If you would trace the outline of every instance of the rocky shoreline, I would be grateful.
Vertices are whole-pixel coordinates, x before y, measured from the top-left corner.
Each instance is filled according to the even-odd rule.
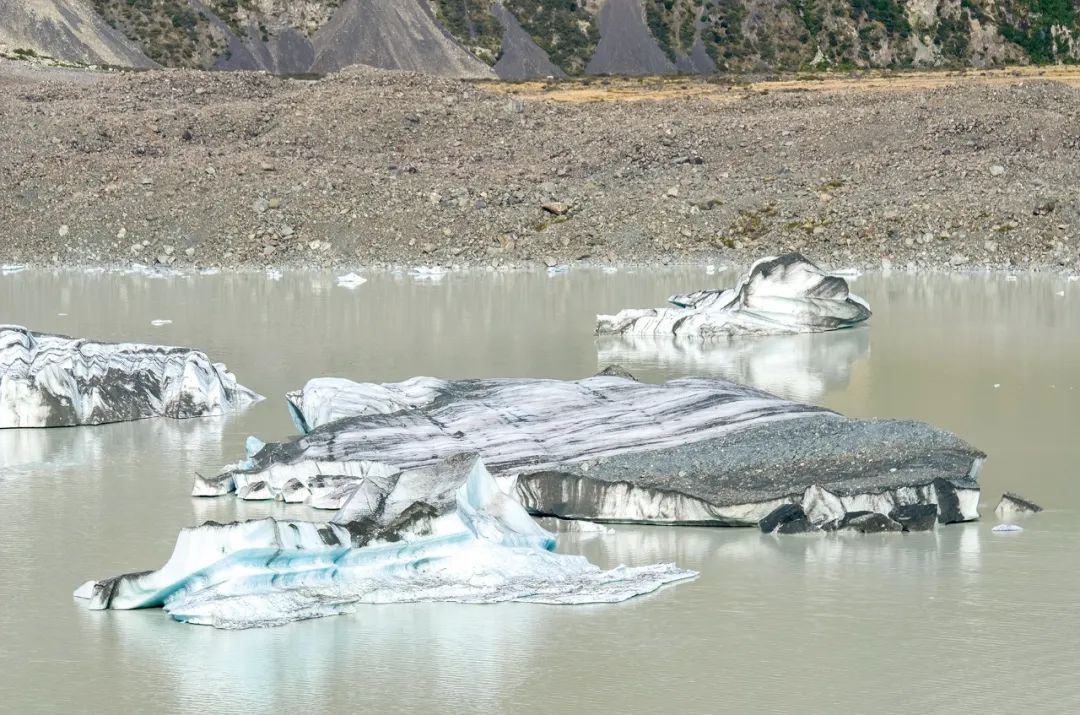
[[[977,73],[920,83],[902,75],[886,83],[803,80],[753,84],[682,78],[671,80],[600,80],[526,88],[358,68],[316,80],[284,79],[258,73],[211,73],[190,71],[94,72],[32,67],[0,60],[0,121],[19,130],[0,133],[0,220],[6,228],[0,262],[63,267],[125,267],[134,263],[176,269],[333,268],[422,264],[488,268],[554,265],[706,264],[747,265],[753,258],[794,249],[829,267],[1077,271],[1080,251],[1080,92],[1071,73]]]

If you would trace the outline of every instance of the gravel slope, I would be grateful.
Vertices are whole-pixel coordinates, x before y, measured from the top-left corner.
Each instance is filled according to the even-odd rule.
[[[784,250],[798,250],[826,265],[904,265],[969,269],[987,266],[1075,270],[1080,253],[1080,89],[1032,76],[966,79],[923,86],[898,79],[895,89],[809,89],[813,83],[743,87],[691,83],[639,85],[638,101],[562,102],[509,96],[495,86],[369,69],[347,71],[316,82],[280,79],[260,74],[171,71],[101,74],[35,69],[23,63],[0,61],[0,123],[20,130],[0,133],[0,220],[5,228],[0,261],[92,266],[157,261],[173,266],[366,265],[401,263],[493,265],[584,260],[596,262],[715,261],[737,263]],[[589,99],[600,83],[579,93]]]

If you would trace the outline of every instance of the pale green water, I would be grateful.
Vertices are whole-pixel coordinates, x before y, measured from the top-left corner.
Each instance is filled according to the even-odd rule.
[[[355,292],[335,287],[331,275],[223,275],[161,280],[138,276],[23,273],[0,277],[0,321],[81,336],[191,345],[206,350],[269,400],[234,418],[178,422],[159,420],[91,428],[0,431],[0,711],[200,712],[272,711],[441,712],[956,712],[1074,713],[1080,710],[1080,611],[1077,607],[1080,427],[1080,284],[1049,277],[864,276],[853,285],[876,311],[867,329],[699,347],[683,344],[631,348],[591,337],[594,313],[658,304],[670,293],[727,284],[731,277],[679,269],[648,273],[451,275],[435,285],[378,274]],[[239,458],[247,434],[276,439],[292,432],[280,395],[318,374],[387,382],[415,375],[582,377],[614,358],[649,382],[692,373],[731,377],[856,415],[920,418],[955,431],[991,455],[982,473],[984,521],[923,535],[777,539],[746,530],[617,527],[616,535],[581,541],[563,536],[562,550],[581,551],[605,565],[673,560],[703,573],[699,579],[622,605],[577,607],[429,604],[364,607],[354,614],[259,631],[225,632],[173,623],[161,611],[88,613],[69,594],[83,580],[162,565],[181,526],[271,513],[305,516],[304,507],[189,498],[191,475]],[[1018,491],[1050,508],[1015,535],[991,535],[992,509],[1004,488]]]

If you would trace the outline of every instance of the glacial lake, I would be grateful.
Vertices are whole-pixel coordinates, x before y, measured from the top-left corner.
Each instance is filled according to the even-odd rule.
[[[356,291],[335,286],[334,274],[294,273],[273,281],[260,273],[172,277],[27,271],[0,277],[1,322],[83,337],[187,345],[205,350],[269,399],[236,416],[183,421],[155,420],[95,427],[0,432],[0,712],[447,712],[1074,713],[1080,708],[1080,526],[1080,285],[1057,276],[867,274],[852,284],[876,312],[866,327],[843,332],[715,343],[598,341],[592,334],[595,313],[661,304],[670,293],[732,284],[734,273],[687,269],[453,274],[436,281],[373,272]],[[314,376],[334,375],[369,381],[395,381],[416,375],[583,377],[614,361],[648,382],[695,374],[730,378],[853,415],[915,418],[953,431],[990,454],[981,472],[983,520],[923,534],[775,537],[744,529],[616,526],[613,536],[561,536],[559,550],[584,554],[604,567],[671,561],[701,572],[701,577],[619,605],[580,606],[424,604],[361,606],[356,613],[261,630],[229,632],[175,623],[160,610],[89,612],[70,593],[85,581],[164,564],[183,525],[265,516],[329,518],[304,506],[189,497],[192,477],[241,458],[248,434],[276,440],[293,433],[282,395]],[[1014,490],[1048,508],[1017,534],[992,534],[993,508],[1004,490]]]

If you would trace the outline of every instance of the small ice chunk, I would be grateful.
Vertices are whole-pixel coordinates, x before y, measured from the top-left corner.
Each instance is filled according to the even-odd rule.
[[[998,504],[995,509],[995,513],[999,519],[1006,520],[1014,519],[1027,516],[1041,512],[1043,508],[1037,504],[1020,496],[1020,495],[1010,492],[1006,492],[1002,496]]]
[[[850,281],[857,280],[863,273],[857,268],[850,267],[848,268],[842,268],[834,270],[828,272],[828,275],[840,277]]]
[[[258,452],[262,450],[266,443],[262,440],[254,436],[249,436],[245,441],[245,448],[248,459],[254,457]]]
[[[410,272],[411,275],[420,280],[440,280],[449,272],[447,268],[440,266],[415,266]]]
[[[155,319],[150,321],[151,325],[156,326],[162,326],[172,324],[173,321],[169,319]]]
[[[551,266],[547,268],[547,273],[550,275],[565,273],[569,271],[569,266],[565,264],[561,264],[559,265]]]
[[[1017,525],[1009,523],[1002,523],[1004,524],[999,524],[993,527],[991,531],[995,533],[1011,533],[1022,532],[1023,528]]]
[[[25,266],[17,264],[3,264],[0,268],[0,274],[6,275],[20,272],[25,270]]]
[[[280,270],[272,268],[268,268],[265,273],[267,279],[276,281],[281,279],[283,274]]]
[[[94,588],[96,584],[94,580],[89,580],[76,589],[73,595],[76,598],[88,600],[92,597]]]
[[[367,282],[367,279],[351,271],[350,273],[337,277],[336,282],[337,286],[348,289],[355,289]]]

